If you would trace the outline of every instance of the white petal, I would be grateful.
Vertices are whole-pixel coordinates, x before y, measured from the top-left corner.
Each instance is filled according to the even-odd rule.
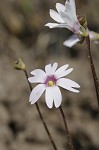
[[[70,16],[65,12],[60,11],[60,15],[63,19],[65,22],[66,23],[70,25],[71,23],[72,25],[72,21]]]
[[[68,67],[70,65],[67,64],[63,66],[56,70],[55,74],[57,78],[58,78],[62,77],[64,73]]]
[[[55,72],[58,66],[58,63],[54,63],[51,67],[51,64],[46,65],[45,67],[45,71],[47,75],[53,75]]]
[[[44,26],[48,26],[50,28],[67,28],[67,24],[63,23],[64,24],[60,23],[62,24],[54,23],[48,23]]]
[[[53,97],[53,95],[51,87],[47,87],[46,89],[45,96],[46,103],[49,108],[52,108],[53,106],[53,100],[54,102]]]
[[[55,28],[60,24],[56,23],[48,23],[44,26],[48,26],[50,28]]]
[[[58,86],[54,86],[52,90],[53,94],[54,102],[55,107],[58,108],[61,104],[62,100],[62,96],[60,90]]]
[[[52,70],[51,64],[49,64],[45,66],[45,71],[47,75],[50,74],[51,74],[51,68]]]
[[[54,63],[51,69],[52,74],[54,74],[58,66],[58,63]]]
[[[62,72],[58,73],[58,75],[55,75],[59,78],[63,77],[67,75],[73,71],[73,68],[69,68],[71,69],[68,69]]]
[[[32,71],[31,74],[34,75],[40,75],[45,76],[46,74],[43,70],[39,69],[36,69]]]
[[[73,88],[80,88],[80,86],[75,82],[69,79],[64,78],[60,78],[57,82],[57,85],[63,88],[73,92],[79,93],[79,91]]]
[[[75,33],[81,32],[80,31],[80,24],[79,23],[76,15],[74,16],[72,11],[71,16],[69,12],[69,14],[66,12],[60,12],[60,15],[63,19],[65,22],[67,30],[68,29]]]
[[[59,76],[58,74],[59,79],[61,77],[63,77],[67,75],[73,71],[73,68],[71,68],[64,71],[64,72],[60,74],[60,77]]]
[[[76,43],[80,41],[77,35],[75,34],[71,36],[65,41],[64,41],[63,45],[64,45],[70,48],[76,44],[78,44]]]
[[[64,23],[64,21],[59,14],[55,11],[51,9],[50,10],[50,14],[51,18],[55,20],[56,22],[60,23]]]
[[[58,86],[53,86],[51,87],[47,87],[45,96],[46,102],[48,107],[51,108],[53,107],[53,100],[56,108],[57,108],[61,105],[62,97],[60,90]]]
[[[65,5],[66,9],[66,13],[67,12],[71,14],[72,12],[72,15],[76,15],[76,11],[75,0],[66,0]]]
[[[68,90],[75,93],[79,93],[79,91],[71,87],[69,88],[68,89]]]
[[[75,34],[77,32],[79,31],[80,27],[79,21],[78,21],[76,13],[75,0],[67,0],[65,4],[66,8],[65,15],[64,19],[62,15],[64,14],[59,15],[63,18],[63,21],[65,18],[66,23],[69,22],[69,26],[70,25],[73,27],[71,28],[75,28],[70,31],[74,32],[72,31],[75,30]],[[71,24],[69,21],[69,20],[71,20]],[[77,31],[77,30],[78,30],[78,31]]]
[[[73,18],[66,13],[62,12],[60,12],[60,15],[63,19],[65,22],[67,30],[68,28],[71,32],[73,30],[75,21],[73,20],[75,19],[71,19]]]
[[[70,0],[71,5],[74,12],[76,15],[76,9],[75,0]]]
[[[44,78],[37,76],[39,77],[34,77],[36,76],[32,77],[29,77],[28,80],[30,83],[44,83],[45,79],[44,81]]]
[[[31,104],[34,104],[41,96],[45,90],[46,88],[44,84],[38,84],[32,91],[30,95],[29,102],[31,102]]]
[[[65,7],[64,5],[60,3],[56,3],[56,8],[58,12],[63,11],[64,12],[66,8]]]
[[[46,77],[46,73],[42,70],[40,69],[36,69],[32,71],[31,74],[35,76],[32,78],[27,79],[30,81],[28,82],[35,83],[44,83]]]

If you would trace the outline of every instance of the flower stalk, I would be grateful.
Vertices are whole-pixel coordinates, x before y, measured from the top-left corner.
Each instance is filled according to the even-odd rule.
[[[67,134],[66,139],[68,138],[68,142],[70,150],[74,150],[71,137],[68,127],[65,115],[61,106],[60,105],[59,109],[62,116],[65,127],[66,134],[66,136]]]
[[[46,124],[41,113],[38,103],[36,101],[35,106],[36,104],[36,108],[38,112],[43,124],[49,138],[52,145],[54,149],[54,150],[58,150],[52,137]],[[32,91],[32,87],[31,84],[28,80],[29,76],[28,78],[28,74],[26,70],[27,69],[23,70],[25,74],[27,80],[31,91]]]
[[[88,52],[88,56],[90,63],[90,65],[91,69],[94,82],[96,92],[98,105],[99,108],[99,83],[96,72],[93,60],[91,51],[90,46],[90,40],[89,36],[86,37],[86,41]]]

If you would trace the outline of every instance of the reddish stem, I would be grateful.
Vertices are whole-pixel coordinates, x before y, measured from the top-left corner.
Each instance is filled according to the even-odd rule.
[[[62,116],[65,127],[65,129],[67,137],[65,138],[68,138],[68,142],[70,150],[74,150],[71,137],[69,131],[66,119],[65,115],[61,106],[59,108]]]
[[[92,74],[94,82],[96,92],[98,104],[99,107],[99,84],[96,72],[93,60],[90,46],[90,37],[88,37],[90,36],[86,37],[86,42],[88,50],[88,56],[90,63]]]

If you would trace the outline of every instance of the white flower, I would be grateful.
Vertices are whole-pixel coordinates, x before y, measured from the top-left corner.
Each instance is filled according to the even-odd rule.
[[[56,6],[57,12],[51,9],[50,10],[50,14],[51,18],[55,20],[57,23],[48,23],[44,26],[48,26],[50,28],[58,28],[56,27],[62,28],[66,28],[73,32],[74,33],[83,35],[84,29],[80,24],[77,18],[76,13],[75,0],[66,0],[65,5],[64,7],[64,5],[60,3],[56,3]]]
[[[80,38],[78,37],[81,37],[75,34],[74,34],[70,36],[67,40],[63,42],[63,45],[69,47],[70,48],[75,45],[79,42],[80,42]],[[97,44],[98,43],[99,43],[98,39],[99,41],[99,33],[97,33],[93,31],[88,30],[89,36],[91,41],[95,41],[93,42]]]
[[[74,88],[79,88],[80,86],[75,82],[69,79],[65,78],[62,78],[67,75],[71,72],[72,72],[73,68],[67,69],[69,65],[67,64],[57,69],[58,65],[58,63],[54,63],[53,65],[49,64],[45,66],[45,71],[41,70],[42,69],[37,69],[31,72],[32,76],[33,75],[35,76],[28,78],[29,82],[34,83],[39,83],[32,91],[30,95],[29,102],[31,102],[31,104],[33,104],[40,98],[44,91],[45,91],[45,100],[48,107],[51,108],[53,107],[53,102],[56,108],[57,108],[61,105],[62,97],[61,92],[58,86],[59,86],[67,90],[77,93],[79,93],[80,92],[76,89]]]

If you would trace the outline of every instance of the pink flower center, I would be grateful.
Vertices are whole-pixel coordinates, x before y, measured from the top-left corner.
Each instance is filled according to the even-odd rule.
[[[51,87],[49,86],[53,86],[56,85],[56,81],[57,81],[56,77],[53,75],[49,76],[48,75],[45,81],[45,85]]]

